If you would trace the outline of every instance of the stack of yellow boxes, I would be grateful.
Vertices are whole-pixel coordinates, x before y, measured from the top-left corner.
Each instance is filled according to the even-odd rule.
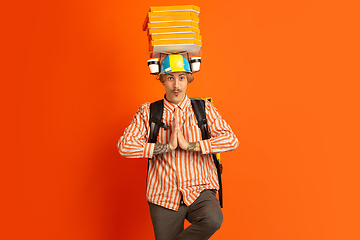
[[[199,28],[199,18],[200,8],[193,5],[183,5],[179,6],[150,7],[150,10],[146,18],[142,30],[147,31],[149,38],[149,52],[153,52],[153,57],[157,56],[156,52],[171,53],[176,53],[187,52],[191,55],[195,55],[200,52],[202,44],[202,39]]]

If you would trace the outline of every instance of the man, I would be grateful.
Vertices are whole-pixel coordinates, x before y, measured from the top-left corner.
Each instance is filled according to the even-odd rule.
[[[150,103],[143,104],[136,113],[132,122],[126,129],[123,135],[118,142],[119,153],[123,156],[133,158],[151,158],[148,171],[147,190],[147,197],[156,240],[175,240],[192,239],[197,240],[208,239],[220,228],[223,218],[222,212],[216,194],[219,187],[216,168],[211,154],[235,150],[238,145],[238,141],[230,127],[222,118],[210,102],[206,101],[205,105],[208,128],[211,138],[206,140],[201,140],[201,132],[189,99],[186,93],[187,86],[193,79],[188,60],[181,55],[175,54],[165,57],[161,64],[160,80],[165,89],[163,117],[162,121],[169,129],[160,128],[157,143],[148,143],[150,131],[149,120],[149,111]],[[184,230],[184,219],[186,219],[192,224]]]

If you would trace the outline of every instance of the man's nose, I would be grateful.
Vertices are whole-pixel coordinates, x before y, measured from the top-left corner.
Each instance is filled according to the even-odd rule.
[[[175,86],[173,87],[178,88],[179,84],[179,79],[176,78],[174,82]]]

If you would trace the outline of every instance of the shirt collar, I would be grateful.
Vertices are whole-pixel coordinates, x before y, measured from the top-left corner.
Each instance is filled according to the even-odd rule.
[[[164,106],[169,109],[172,113],[175,109],[177,105],[178,107],[183,111],[190,105],[190,100],[187,96],[187,93],[184,98],[178,105],[175,104],[168,101],[165,97],[164,95]]]

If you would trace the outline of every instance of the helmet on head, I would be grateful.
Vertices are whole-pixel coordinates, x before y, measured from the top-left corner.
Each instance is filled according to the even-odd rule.
[[[187,72],[191,73],[192,72],[190,66],[189,61],[183,56],[179,54],[172,54],[167,56],[162,60],[160,70],[160,74],[164,74],[172,72]]]

